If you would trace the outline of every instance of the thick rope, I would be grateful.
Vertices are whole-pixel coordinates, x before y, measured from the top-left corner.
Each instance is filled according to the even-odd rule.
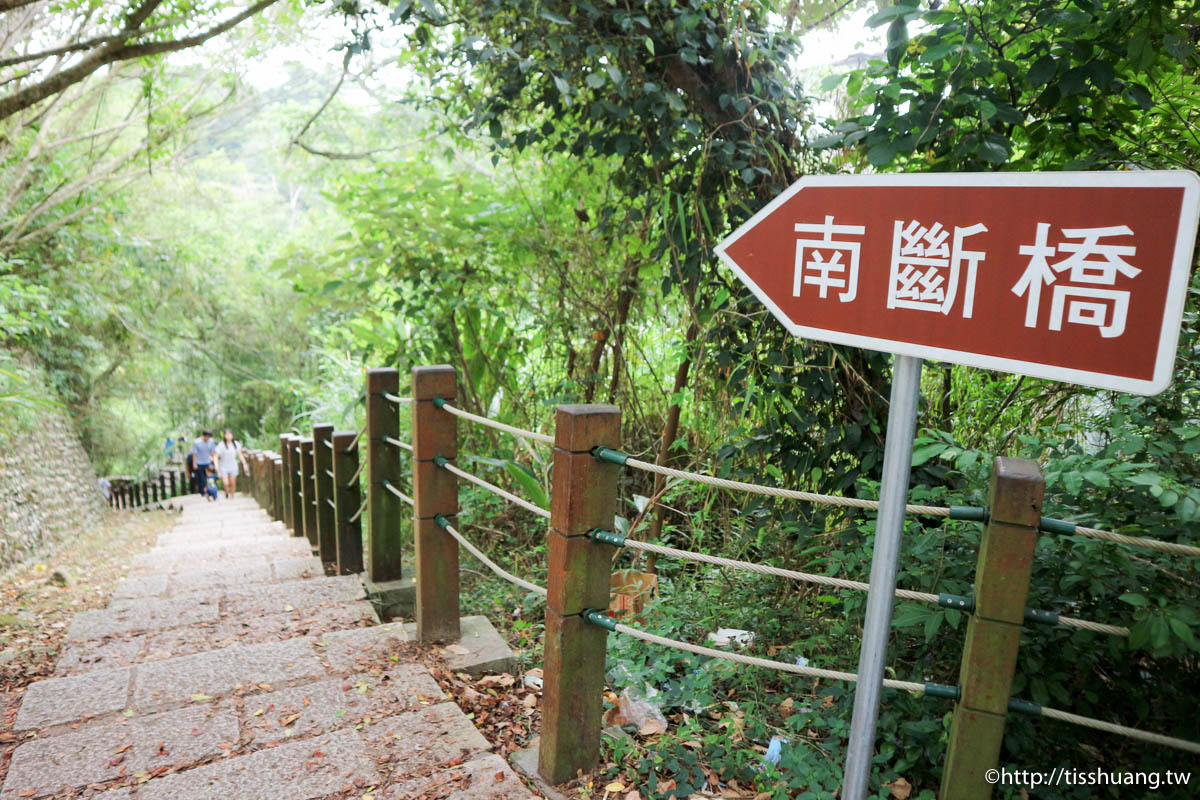
[[[324,469],[324,473],[330,478],[334,478],[334,474],[332,470],[330,469]]]
[[[367,502],[365,499],[355,513],[348,521],[349,523],[353,523],[357,521],[361,516],[367,506]]]
[[[657,553],[663,555],[784,578],[837,588],[861,591],[868,591],[870,587],[869,583],[801,572],[756,563],[740,561],[643,542],[630,539],[626,539],[624,543],[625,547]],[[895,589],[895,596],[906,599],[937,604],[939,599],[937,594],[900,589]]]
[[[412,397],[401,397],[387,392],[383,392],[382,395],[385,399],[395,404],[412,403]]]
[[[386,480],[382,482],[383,487],[397,497],[410,505],[414,505],[413,499],[400,491],[393,486]]]
[[[550,519],[550,512],[545,510],[533,503],[506,491],[499,487],[462,470],[447,462],[435,462],[444,469],[482,488],[486,489],[519,506],[541,517]]]
[[[333,443],[331,439],[326,438],[321,440],[323,444],[327,447],[332,450],[334,447]]]
[[[335,502],[331,499],[329,498],[325,498],[325,503],[336,510],[336,506]]]
[[[360,463],[356,471],[352,477],[344,486],[344,488],[352,488],[359,480],[365,467],[366,461]]]
[[[412,452],[412,445],[395,438],[388,436],[384,436],[383,441],[396,447]]]
[[[365,427],[359,430],[359,431],[343,451],[344,453],[348,454],[354,451],[357,446],[359,441],[366,431]]]
[[[1200,753],[1200,743],[1193,742],[1164,735],[1132,728],[1051,708],[1041,707],[1040,715],[1045,717],[1126,737],[1195,753]]]
[[[467,540],[451,525],[439,517],[441,526],[465,549],[497,575],[507,581],[543,597],[547,595],[546,589],[530,582],[524,580],[506,571],[475,547]]]
[[[1200,547],[1180,544],[1142,537],[1136,537],[1119,534],[1108,531],[1086,527],[1076,526],[1072,533],[1111,542],[1195,557],[1200,557]]]
[[[441,408],[451,414],[510,434],[519,437],[536,441],[553,446],[555,439],[551,436],[510,426],[506,424],[456,408],[448,403],[442,403]]]
[[[624,463],[631,467],[658,474],[692,481],[725,489],[834,506],[868,509],[878,509],[879,501],[828,495],[766,486],[729,480],[698,473],[678,470],[628,457]],[[910,504],[906,508],[907,513],[924,516],[949,517],[950,508]]]
[[[1072,617],[1065,616],[1060,614],[1058,618],[1058,623],[1063,626],[1077,628],[1098,633],[1126,637],[1130,635],[1129,629],[1125,627],[1100,623]]]
[[[617,622],[613,628],[617,631],[638,639],[669,648],[743,664],[797,674],[809,677],[850,682],[857,682],[858,674],[804,666],[744,655],[738,653],[712,649],[655,635]],[[883,679],[883,687],[919,693],[924,693],[926,687],[921,683]]]
[[[633,540],[625,539],[623,546],[687,560],[705,563],[842,589],[868,592],[870,583],[800,572],[751,562],[740,561]],[[1106,634],[1128,637],[1130,632],[1127,628],[1058,615],[1060,624]],[[938,594],[896,588],[893,593],[896,598],[940,605],[940,599]]]

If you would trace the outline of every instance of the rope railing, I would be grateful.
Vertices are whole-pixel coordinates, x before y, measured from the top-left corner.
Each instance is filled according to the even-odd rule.
[[[438,514],[435,518],[436,523],[448,533],[464,548],[496,575],[513,584],[526,589],[544,598],[548,594],[546,589],[516,576],[503,569],[474,546],[451,525],[445,516]]]
[[[674,649],[737,663],[817,678],[850,682],[857,682],[858,674],[798,665],[704,647],[656,635],[618,622],[599,611],[587,610],[581,615],[588,622],[647,642]],[[1120,725],[1055,709],[1045,708],[1031,702],[1014,699],[1009,701],[1009,710],[1038,715],[1127,737],[1200,754],[1200,744],[1190,741]],[[958,700],[960,695],[959,687],[939,684],[907,682],[884,678],[882,683],[885,688],[897,689]]]
[[[344,484],[344,488],[352,488],[359,480],[367,462],[364,461],[360,462],[353,476]]]
[[[399,490],[388,481],[382,481],[382,486],[388,491],[397,497],[410,505],[414,505],[414,500],[410,497]]]
[[[383,392],[382,395],[385,399],[397,405],[413,402],[411,397],[402,397],[387,392]]]
[[[786,489],[719,478],[710,475],[671,468],[636,459],[628,454],[610,448],[598,447],[593,453],[598,460],[729,490],[831,506],[878,510],[879,501]],[[1111,542],[1195,557],[1200,556],[1200,547],[1181,544],[1144,537],[1135,537],[1083,526],[1066,521],[1042,517],[1041,530],[1064,535],[1081,535]],[[986,522],[987,509],[962,506],[943,507],[915,504],[906,504],[906,512],[914,515]]]
[[[336,504],[333,500],[329,498],[325,498],[324,501],[329,507],[336,509]]]
[[[1064,535],[1079,535],[1109,542],[1200,558],[1200,547],[1187,545],[1144,537],[1136,537],[1078,525],[1069,521],[1042,516],[1039,527],[1042,531]]]
[[[321,440],[324,445],[332,451],[334,447],[332,440],[327,438]]]
[[[332,470],[327,468],[323,470],[326,475],[330,478],[334,478],[334,474]]]
[[[498,421],[471,413],[455,407],[439,396],[431,400],[436,407],[458,417],[472,421],[476,423],[502,431],[521,438],[529,439],[553,446],[555,438],[552,436],[514,427]]]
[[[878,509],[880,501],[786,489],[719,478],[701,473],[679,470],[639,460],[623,452],[609,448],[599,447],[594,450],[595,457],[600,460],[667,476],[682,479],[729,490],[840,507],[848,507],[872,510]],[[914,515],[961,519],[982,519],[978,512],[982,510],[965,507],[942,507],[912,504],[907,504],[906,511]],[[962,515],[956,517],[954,511]]]
[[[550,512],[533,503],[458,468],[440,455],[433,460],[436,465],[478,486],[494,493],[510,502],[546,519],[550,519]]]
[[[367,506],[367,502],[365,499],[360,505],[357,511],[349,518],[348,522],[353,523],[359,520]]]
[[[343,451],[344,453],[348,454],[354,451],[358,444],[361,438],[366,433],[366,428],[362,427]]]
[[[594,541],[722,567],[731,568],[845,590],[869,591],[870,583],[802,572],[772,566],[688,551],[636,540],[608,531],[594,530],[588,534]],[[1053,612],[1028,609],[1025,616],[1028,621],[1053,625],[1058,624],[1104,634],[1129,637],[1129,628],[1069,617]],[[892,592],[896,598],[933,604],[970,613],[974,608],[974,599],[946,593],[937,594],[897,588]]]
[[[398,448],[412,452],[412,445],[396,438],[386,435],[381,438],[386,443],[392,445]]]

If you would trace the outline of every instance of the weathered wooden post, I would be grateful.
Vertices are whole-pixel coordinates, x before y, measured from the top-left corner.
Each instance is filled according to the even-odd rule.
[[[305,437],[299,441],[299,457],[301,473],[302,510],[304,533],[311,546],[315,551],[317,545],[315,481],[313,451],[314,443],[312,438]]]
[[[435,521],[438,516],[453,520],[458,504],[456,476],[438,466],[436,459],[454,460],[457,456],[457,418],[435,406],[434,397],[454,403],[457,398],[456,372],[450,365],[415,367],[412,372],[413,520],[416,566],[416,616],[419,641],[424,642],[459,640],[459,560],[458,543]]]
[[[993,787],[985,778],[987,771],[997,767],[1024,618],[1045,484],[1037,463],[1028,460],[998,457],[994,459],[989,498],[989,520],[984,529],[979,550],[974,593],[975,610],[967,625],[959,677],[961,696],[954,709],[947,758],[939,794],[940,800],[980,800],[991,797]]]
[[[385,437],[399,438],[399,416],[393,404],[384,397],[384,393],[397,394],[399,382],[398,370],[390,368],[368,369],[366,380],[366,426],[368,490],[366,567],[369,581],[376,584],[402,579],[402,518],[408,514],[403,502],[387,489],[386,485],[400,487],[401,466],[397,449],[386,442]]]
[[[287,529],[295,531],[291,512],[292,508],[291,497],[291,457],[290,453],[291,441],[291,434],[281,434],[279,438],[281,469],[280,489],[282,518]]]
[[[354,431],[336,431],[332,434],[333,452],[333,477],[335,512],[335,542],[337,569],[338,574],[355,574],[363,571],[362,517],[359,512],[362,505],[362,493],[358,474],[359,448]]]
[[[325,563],[336,563],[336,541],[335,502],[332,467],[333,466],[332,435],[334,427],[331,423],[315,424],[312,429],[313,446],[316,543],[321,561]]]
[[[292,487],[291,499],[293,526],[293,534],[298,537],[306,536],[304,505],[303,498],[303,480],[301,450],[302,437],[295,434],[289,444],[291,450],[290,454]]]
[[[580,613],[590,609],[608,610],[612,547],[592,541],[587,535],[592,529],[613,530],[620,466],[599,461],[591,454],[595,447],[620,448],[620,410],[609,405],[560,405],[556,419],[544,644],[544,678],[539,773],[554,785],[574,777],[578,770],[590,770],[597,762],[600,742],[606,630],[584,620]]]
[[[177,481],[178,477],[178,471],[173,469],[169,474],[170,488],[171,498],[179,496]]]
[[[266,463],[267,481],[266,489],[268,498],[268,510],[272,519],[278,521],[282,519],[281,502],[280,477],[282,469],[280,458],[273,454],[270,454]]]

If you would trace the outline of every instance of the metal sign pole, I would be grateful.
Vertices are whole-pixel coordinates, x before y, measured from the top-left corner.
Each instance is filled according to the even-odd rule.
[[[871,794],[868,790],[878,714],[878,709],[884,673],[907,497],[920,387],[922,360],[916,357],[895,355],[877,523],[852,720],[841,794],[842,800],[863,800]]]

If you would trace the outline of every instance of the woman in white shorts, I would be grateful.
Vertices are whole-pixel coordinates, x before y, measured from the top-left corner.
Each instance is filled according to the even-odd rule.
[[[214,454],[218,460],[218,471],[222,481],[226,498],[232,498],[236,493],[236,479],[239,473],[238,465],[240,461],[242,467],[248,469],[246,461],[240,444],[235,441],[231,430],[225,429],[223,437],[223,441],[217,445]]]

